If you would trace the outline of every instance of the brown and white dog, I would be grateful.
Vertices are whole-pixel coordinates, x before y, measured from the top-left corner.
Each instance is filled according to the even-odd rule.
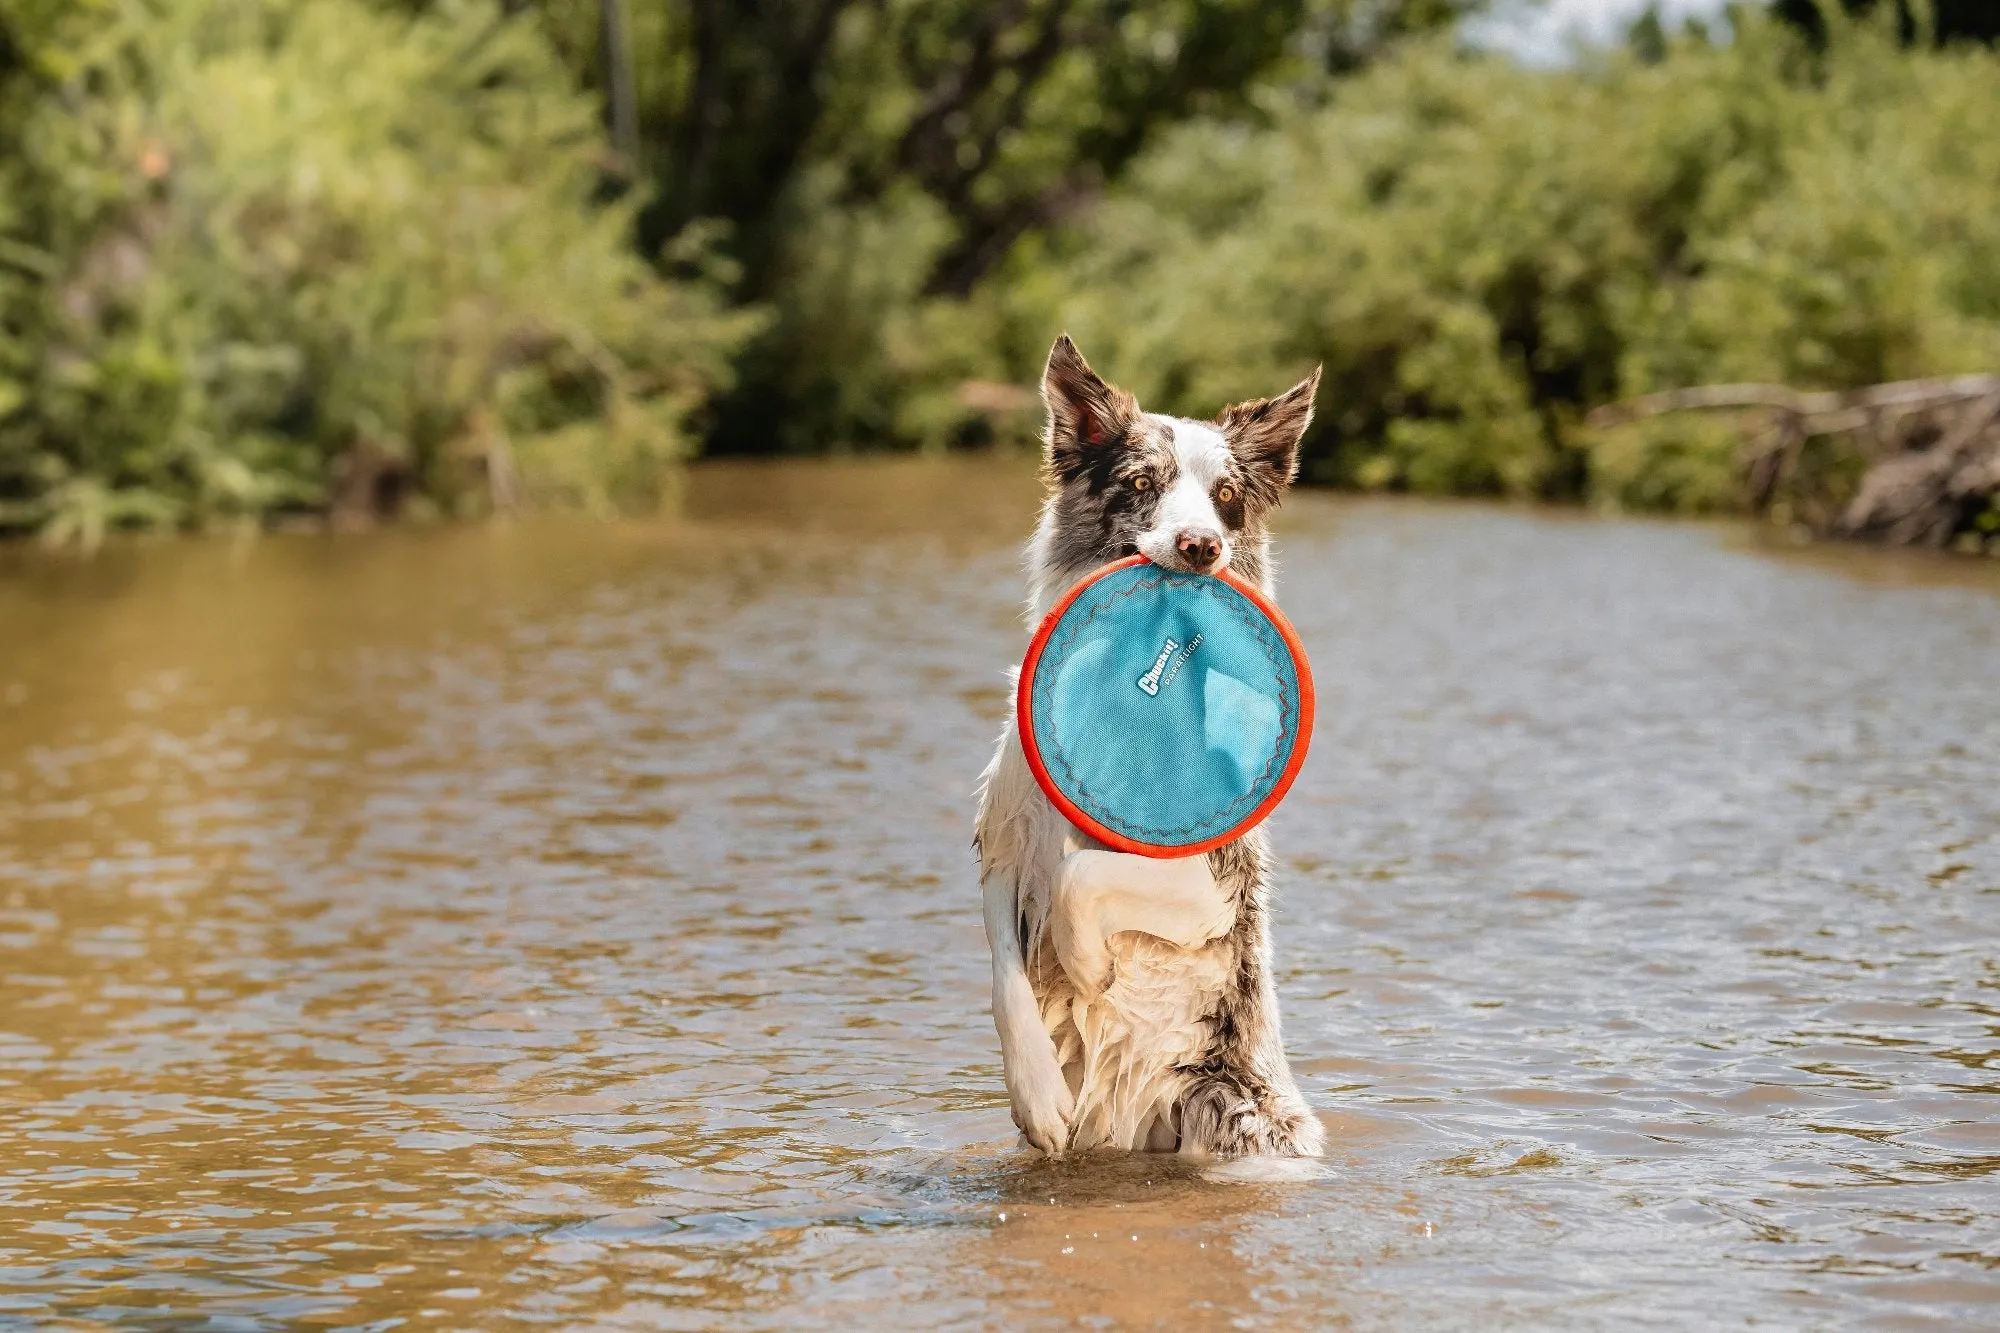
[[[1168,861],[1111,851],[1074,828],[1038,788],[1011,720],[981,781],[975,837],[992,965],[994,1013],[1014,1120],[1030,1143],[1051,1156],[1102,1147],[1171,1151],[1198,1158],[1320,1154],[1324,1132],[1296,1087],[1283,1052],[1269,942],[1270,855],[1262,827],[1203,856]],[[1103,382],[1065,335],[1054,344],[1045,371],[1047,497],[1027,557],[1032,625],[1078,577],[1135,551],[1168,568],[1201,573],[1225,567],[1270,592],[1267,518],[1296,474],[1298,441],[1311,419],[1318,372],[1277,398],[1237,404],[1209,423],[1143,413],[1132,396]]]

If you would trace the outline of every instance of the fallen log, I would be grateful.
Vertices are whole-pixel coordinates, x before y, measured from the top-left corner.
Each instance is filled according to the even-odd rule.
[[[1815,526],[1826,535],[1907,545],[1944,546],[1967,536],[1986,543],[2000,518],[2000,375],[1967,375],[1887,383],[1852,390],[1805,392],[1774,384],[1719,384],[1666,391],[1600,407],[1585,419],[1592,429],[1612,429],[1675,412],[1733,412],[1745,417],[1745,440],[1738,461],[1744,470],[1751,509],[1762,514],[1773,507],[1809,441],[1831,439],[1859,457],[1866,469],[1852,495],[1840,503],[1815,506],[1828,516]]]
[[[1846,391],[1798,391],[1782,385],[1746,383],[1713,385],[1665,391],[1599,407],[1589,414],[1588,424],[1599,429],[1676,411],[1764,409],[1789,414],[1825,428],[1845,421],[1848,413],[1893,414],[1955,404],[2000,392],[2000,375],[1986,374],[1894,382]]]

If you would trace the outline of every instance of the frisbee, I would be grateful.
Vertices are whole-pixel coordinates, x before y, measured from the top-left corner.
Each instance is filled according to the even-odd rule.
[[[1023,662],[1016,699],[1018,730],[1029,767],[1047,796],[1076,826],[1112,849],[1157,857],[1196,856],[1239,837],[1267,817],[1287,793],[1306,755],[1313,725],[1314,689],[1307,659],[1291,625],[1260,590],[1227,570],[1210,576],[1174,572],[1135,555],[1095,570],[1067,591],[1041,621]]]

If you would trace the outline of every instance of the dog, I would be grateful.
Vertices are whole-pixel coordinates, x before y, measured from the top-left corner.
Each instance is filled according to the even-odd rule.
[[[1321,1155],[1324,1131],[1298,1090],[1283,1051],[1269,940],[1271,857],[1262,827],[1202,856],[1165,860],[1111,851],[1071,825],[1035,783],[1011,719],[980,782],[974,841],[992,966],[993,1009],[1013,1118],[1029,1144],[1052,1158],[1099,1148],[1172,1152],[1194,1159]],[[1066,334],[1051,349],[1043,376],[1045,502],[1027,553],[1030,625],[1076,580],[1107,562],[1137,553],[1171,570],[1208,574],[1224,568],[1270,592],[1269,517],[1296,475],[1299,441],[1311,420],[1320,371],[1276,398],[1239,403],[1209,423],[1145,413],[1133,397],[1100,379]]]

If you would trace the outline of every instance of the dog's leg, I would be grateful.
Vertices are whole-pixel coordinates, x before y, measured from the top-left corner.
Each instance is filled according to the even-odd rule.
[[[1275,1089],[1258,1080],[1225,1074],[1202,1079],[1189,1089],[1179,1106],[1179,1153],[1185,1157],[1226,1160],[1252,1155],[1318,1157],[1324,1150],[1324,1129],[1294,1088]]]
[[[1061,964],[1081,997],[1092,999],[1111,983],[1112,959],[1106,942],[1121,931],[1142,931],[1189,950],[1227,933],[1235,921],[1235,906],[1216,883],[1206,855],[1163,860],[1102,850],[1079,850],[1065,856],[1058,869],[1052,897],[1050,926],[1051,938]]]
[[[1002,1050],[1004,1078],[1015,1122],[1032,1145],[1050,1156],[1060,1156],[1067,1148],[1075,1105],[1028,978],[1020,935],[1016,887],[1012,875],[995,872],[982,881],[984,918],[992,964],[992,1006]]]

